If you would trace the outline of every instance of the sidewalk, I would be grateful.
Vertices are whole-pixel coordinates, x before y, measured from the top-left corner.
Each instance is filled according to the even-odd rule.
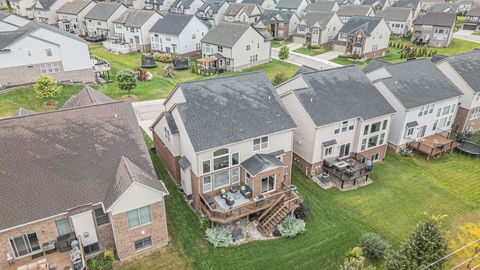
[[[165,110],[163,105],[164,99],[159,99],[157,100],[153,100],[136,102],[132,102],[133,107],[139,124],[147,133],[149,137],[153,137],[149,129],[149,128],[160,114]]]
[[[292,48],[296,49],[297,48],[303,46],[300,44],[291,43],[291,44],[286,45],[290,48],[289,57],[286,62],[301,66],[301,65],[305,65],[313,68],[320,69],[328,69],[343,66],[324,59],[321,57],[317,57],[320,55],[314,56],[309,56],[299,53],[293,52]],[[272,58],[279,59],[278,54],[280,48],[272,48]]]
[[[480,36],[478,36],[472,35],[473,31],[467,30],[459,30],[453,34],[453,37],[456,38],[460,39],[477,43],[480,43]]]

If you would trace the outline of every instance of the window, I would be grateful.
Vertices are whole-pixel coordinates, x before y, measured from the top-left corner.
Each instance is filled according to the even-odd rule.
[[[312,31],[313,36],[314,35],[318,35],[319,33],[319,29],[318,28],[314,28]]]
[[[275,181],[276,175],[270,175],[270,176],[262,178],[261,188],[261,192],[264,193],[266,193],[274,190],[275,188]]]
[[[240,181],[240,169],[241,168],[237,167],[231,170],[231,183],[234,184],[241,182]]]
[[[446,125],[448,128],[451,124],[452,116],[451,114],[448,118]]]
[[[414,132],[414,128],[412,127],[413,128],[408,128],[407,131],[407,137],[410,136],[412,136]]]
[[[372,155],[371,159],[372,161],[376,161],[379,160],[379,155],[380,157],[379,153],[375,153],[377,154]]]
[[[377,122],[371,125],[371,131],[369,132],[374,133],[380,131],[381,126],[381,122]]]
[[[453,113],[455,110],[456,104],[453,104],[451,107],[450,113]]]
[[[170,132],[165,126],[164,128],[164,135],[166,139],[170,142]]]
[[[169,37],[164,38],[167,40],[165,41],[171,41],[171,38]]]
[[[388,120],[384,120],[382,124],[382,130],[385,130],[387,128]]]
[[[146,238],[139,240],[138,240],[134,242],[136,252],[137,251],[138,251],[148,248],[152,246],[152,242],[151,237],[146,237]]]
[[[369,130],[369,125],[366,125],[364,128],[364,133],[362,134],[367,135]]]
[[[341,130],[342,132],[346,132],[348,127],[348,121],[343,121],[345,122],[342,122],[341,126]]]
[[[222,46],[218,46],[218,52],[223,52],[223,47]]]
[[[97,243],[91,244],[87,246],[83,246],[84,252],[86,255],[91,254],[95,252],[99,251],[99,246],[98,241]]]
[[[106,214],[103,210],[103,208],[98,208],[94,210],[95,217],[97,226],[101,226],[102,225],[110,223],[108,214]]]
[[[203,190],[204,194],[206,192],[210,192],[212,189],[212,185],[211,176],[206,176],[204,177],[203,178]]]
[[[236,153],[232,154],[232,158],[231,156],[232,162],[231,161],[233,167],[233,165],[238,165],[239,163],[239,153]]]
[[[218,189],[229,185],[229,172],[227,169],[226,171],[219,173],[215,174],[214,177],[214,185],[215,189]]]
[[[381,133],[380,135],[380,139],[379,140],[378,145],[383,145],[385,141],[385,133]]]
[[[349,120],[351,121],[344,121],[340,123],[338,123],[334,131],[335,135],[336,134],[340,133],[340,131],[343,133],[354,129],[354,120]]]
[[[46,74],[56,73],[60,72],[60,70],[58,64],[59,63],[42,63],[44,64],[40,64],[40,69],[41,73]]]
[[[31,233],[22,234],[9,239],[12,249],[14,252],[15,257],[19,257],[28,255],[36,252],[41,250],[41,247],[39,241],[35,232],[31,232]]]
[[[370,137],[368,141],[368,148],[374,147],[377,146],[378,136],[379,135],[375,135],[375,136]]]
[[[449,113],[450,111],[450,106],[445,106],[444,108],[443,106],[442,113],[441,115],[445,115]]]
[[[53,56],[52,55],[52,50],[48,48],[46,50],[45,48],[45,53],[47,57]]]
[[[213,157],[214,171],[229,167],[229,150],[225,148],[217,150],[213,153]]]
[[[196,39],[196,34],[194,34],[196,33],[192,34],[192,39]]]
[[[247,171],[245,174],[245,183],[246,185],[250,185],[250,177],[251,177],[249,173]]]
[[[264,137],[254,139],[253,144],[253,151],[258,151],[264,149],[266,149],[268,146],[268,136],[264,136]]]
[[[203,174],[208,173],[211,171],[210,162],[210,160],[204,160],[202,164]]]
[[[474,110],[473,108],[470,118],[471,120],[475,119],[480,118],[480,108],[475,108]]]
[[[133,228],[150,223],[151,223],[151,218],[150,209],[149,205],[144,207],[132,210],[127,212],[128,218],[128,226],[129,228]]]
[[[333,151],[333,147],[331,146],[327,147],[324,149],[324,154],[325,156],[329,156],[332,155]]]
[[[363,138],[365,139],[362,139],[361,147],[361,151],[365,150],[367,146],[367,138]]]
[[[344,157],[350,154],[350,143],[345,144],[340,146],[340,150],[339,157]]]
[[[67,218],[64,219],[55,221],[57,230],[58,236],[62,236],[70,233],[73,232],[73,228],[72,227],[69,219]]]
[[[362,41],[362,37],[361,36],[357,36],[355,40],[356,43],[361,43]]]
[[[250,49],[250,45],[246,45],[246,51],[249,51]]]
[[[437,128],[438,123],[438,119],[436,120],[435,121],[433,125],[432,130],[436,130]]]

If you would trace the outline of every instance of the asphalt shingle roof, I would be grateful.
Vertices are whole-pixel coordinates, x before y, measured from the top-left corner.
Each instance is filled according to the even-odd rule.
[[[293,77],[299,74],[304,74],[318,71],[317,69],[304,65],[302,65],[292,77]]]
[[[381,11],[376,14],[376,16],[384,18],[387,21],[407,21],[407,20],[412,12],[411,8],[403,7],[387,7],[386,9]]]
[[[421,0],[397,0],[399,1],[394,1],[392,5],[394,7],[409,7],[415,10],[415,9],[419,7],[420,1]]]
[[[305,11],[308,12],[314,11],[329,12],[333,11],[333,9],[335,6],[336,2],[334,1],[321,1],[319,2],[311,3],[306,6]]]
[[[480,17],[480,6],[477,7],[473,6],[472,7],[466,14],[468,16],[476,16]]]
[[[112,102],[114,100],[113,99],[94,89],[89,86],[86,86],[76,95],[71,96],[64,104],[62,108],[64,109],[90,105],[97,104]]]
[[[344,6],[340,6],[337,12],[337,15],[340,16],[367,16],[368,12],[372,9],[372,7],[368,5],[342,5]]]
[[[127,9],[121,16],[113,21],[114,23],[118,23],[123,24],[128,27],[130,27],[141,28],[147,21],[152,16],[156,13],[156,11],[150,10]]]
[[[171,133],[173,134],[177,134],[179,132],[178,127],[170,111],[165,111],[164,115],[166,119],[166,121]]]
[[[164,18],[158,20],[150,30],[150,32],[157,33],[172,35],[179,35],[194,16],[193,15],[181,14],[168,13]]]
[[[321,28],[321,29],[325,29],[328,23],[332,18],[336,14],[333,12],[307,12],[301,22],[301,24],[305,24],[306,26],[311,27],[315,25]]]
[[[39,3],[40,1],[40,3],[44,9],[48,9],[58,0],[37,0]]]
[[[368,72],[370,71],[390,64],[391,63],[380,59],[373,59],[365,66],[363,70],[364,72]]]
[[[105,21],[111,16],[113,15],[113,14],[122,4],[111,2],[98,2],[85,16],[86,19],[91,19]]]
[[[382,20],[383,18],[378,17],[364,16],[354,16],[346,23],[345,23],[339,31],[340,33],[353,34],[354,34],[360,30],[367,36],[370,36],[372,32]]]
[[[251,26],[247,24],[225,22],[221,22],[216,26],[208,31],[206,35],[202,38],[201,42],[213,44],[226,47],[232,47]]]
[[[275,156],[270,154],[256,154],[241,163],[240,165],[253,176],[254,176],[263,171],[269,168],[274,167],[286,167],[286,165]]]
[[[476,49],[475,51],[469,52],[464,53],[451,56],[445,59],[455,70],[470,86],[476,92],[480,92],[480,50]]]
[[[263,14],[259,20],[261,22],[265,25],[269,22],[277,19],[284,22],[289,22],[294,13],[293,11],[289,11],[269,10],[264,10]]]
[[[266,0],[243,0],[242,3],[250,3],[257,4],[261,6],[265,1]]]
[[[296,127],[291,117],[286,111],[272,84],[264,72],[256,72],[181,83],[179,86],[187,102],[178,104],[176,106],[194,149],[197,152],[270,134],[291,129]]]
[[[74,1],[68,2],[66,3],[61,7],[57,10],[57,13],[71,14],[76,15],[79,13],[93,1],[94,0],[76,0]]]
[[[443,26],[447,26],[449,27],[454,25],[456,20],[456,14],[454,13],[444,13],[428,12],[425,14],[420,15],[415,19],[414,24],[419,25],[430,25]]]
[[[227,9],[226,9],[224,14],[227,16],[236,16],[239,12],[243,10],[250,17],[257,6],[257,4],[247,3],[231,3]]]
[[[449,12],[454,12],[455,14],[458,10],[458,6],[457,4],[449,3],[440,3],[432,6],[429,10],[429,12],[435,12],[440,13],[438,12],[443,12],[446,10],[452,10]]]
[[[368,119],[388,114],[395,113],[395,110],[379,92],[357,65],[324,70],[299,75],[310,86],[304,89],[294,90],[294,93],[311,118],[317,127],[359,117],[363,119]]]
[[[276,6],[276,9],[298,9],[300,5],[302,2],[302,0],[279,0]]]

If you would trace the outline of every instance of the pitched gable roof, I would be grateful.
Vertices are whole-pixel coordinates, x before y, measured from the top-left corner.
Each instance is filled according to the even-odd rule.
[[[378,26],[383,19],[383,18],[378,17],[364,16],[354,16],[346,23],[345,23],[339,31],[340,33],[353,34],[357,33],[358,31],[362,31],[367,37],[371,35],[372,31]]]
[[[301,4],[304,0],[279,0],[276,6],[276,9],[297,9],[299,8]]]
[[[407,21],[412,12],[411,8],[401,7],[387,7],[386,9],[381,11],[376,14],[376,16],[381,17],[382,17],[387,21],[403,21],[401,22]]]
[[[397,0],[399,1],[394,1],[392,5],[394,7],[407,7],[411,8],[415,10],[418,8],[419,8],[420,2],[420,0]]]
[[[335,14],[334,12],[309,12],[307,13],[306,13],[300,24],[305,25],[309,27],[314,27],[312,26],[318,27],[322,29],[326,29],[327,25]]]
[[[40,3],[43,9],[48,9],[58,0],[35,0],[38,1]]]
[[[480,78],[479,74],[480,70],[480,49],[477,49],[470,52],[463,53],[447,57],[446,60],[455,70],[470,86],[476,93],[480,92]]]
[[[257,8],[258,8],[261,12],[262,8],[256,4],[250,3],[231,3],[227,9],[225,11],[224,15],[227,16],[235,16],[241,12],[243,10],[249,16],[251,16],[256,7]]]
[[[221,22],[216,26],[211,29],[206,34],[201,40],[201,42],[213,44],[217,45],[231,48],[251,26],[247,24],[225,22]]]
[[[292,16],[296,16],[295,13],[296,12],[284,10],[286,11],[272,10],[264,10],[264,11],[259,21],[265,25],[269,22],[276,21],[289,22],[292,17]]]
[[[157,33],[172,35],[179,35],[185,28],[188,24],[194,17],[193,15],[183,14],[168,13],[163,18],[158,20],[150,30],[150,32]]]
[[[372,8],[370,5],[342,5],[344,6],[340,6],[337,12],[338,17],[339,16],[367,16],[369,12]]]
[[[129,9],[120,16],[112,22],[122,24],[128,27],[131,27],[140,28],[157,12],[152,10],[143,10],[133,9]]]
[[[86,7],[91,3],[94,1],[92,0],[76,0],[74,1],[68,2],[66,3],[61,7],[57,10],[57,13],[71,14],[76,15],[79,13]]]
[[[427,12],[426,14],[422,14],[417,17],[414,22],[414,24],[419,25],[428,25],[445,26],[450,27],[454,25],[456,21],[456,15],[455,13],[431,12]]]
[[[465,14],[468,16],[476,16],[480,17],[480,6],[474,7],[476,6],[472,6],[472,8]]]
[[[319,70],[305,65],[302,65],[292,77],[296,77],[294,76],[301,74],[305,74],[318,71]]]
[[[86,106],[94,104],[98,104],[111,102],[114,100],[113,99],[96,90],[89,86],[86,86],[76,95],[71,96],[64,104],[62,107],[64,109],[77,107]]]
[[[98,2],[85,16],[86,19],[91,19],[105,21],[112,16],[115,12],[123,4],[112,2]]]
[[[316,11],[325,12],[329,12],[333,11],[334,6],[335,8],[336,2],[334,1],[318,1],[320,2],[316,2],[308,4],[305,9],[306,12]]]

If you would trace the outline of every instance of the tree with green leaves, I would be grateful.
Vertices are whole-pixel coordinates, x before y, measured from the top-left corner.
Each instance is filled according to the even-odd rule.
[[[365,265],[365,257],[361,256],[360,257],[356,257],[346,258],[343,264],[340,268],[340,270],[376,270],[376,268],[375,267],[370,265],[368,266]]]
[[[35,85],[34,86],[34,91],[37,97],[46,100],[46,104],[48,105],[52,105],[53,103],[53,99],[61,92],[62,88],[61,86],[57,84],[56,80],[51,76],[47,75],[40,75],[37,80]]]
[[[283,45],[280,49],[279,54],[279,58],[282,60],[284,60],[288,58],[289,56],[289,48],[285,45]]]
[[[441,226],[441,218],[435,217],[430,217],[424,222],[418,225],[405,242],[403,242],[398,251],[393,253],[387,257],[384,267],[385,270],[418,270],[442,258],[447,254],[448,248],[448,242],[444,235],[444,232]],[[428,270],[439,270],[444,268],[446,260],[443,260],[431,266]]]
[[[273,85],[276,86],[282,83],[288,79],[288,78],[282,70],[281,72],[279,72],[275,74],[273,79],[272,82]]]
[[[128,91],[128,97],[130,97],[131,90],[132,90],[137,87],[136,86],[136,79],[135,75],[132,71],[126,70],[119,72],[116,77],[118,83],[118,87],[119,89],[124,91]]]

